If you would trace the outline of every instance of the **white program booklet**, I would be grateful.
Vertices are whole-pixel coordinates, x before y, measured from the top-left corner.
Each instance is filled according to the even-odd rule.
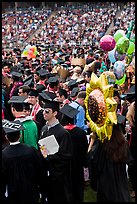
[[[58,143],[54,135],[51,135],[47,137],[39,140],[38,143],[40,146],[44,146],[46,149],[48,155],[55,154],[57,151],[58,153],[59,147]]]

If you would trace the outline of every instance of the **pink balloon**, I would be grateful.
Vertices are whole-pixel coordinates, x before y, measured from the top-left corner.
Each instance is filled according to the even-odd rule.
[[[116,44],[116,42],[114,38],[115,37],[113,37],[110,35],[107,35],[103,36],[100,40],[100,47],[105,51],[110,51],[114,49]]]

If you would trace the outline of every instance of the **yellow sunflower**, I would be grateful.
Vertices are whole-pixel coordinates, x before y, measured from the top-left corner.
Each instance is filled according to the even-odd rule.
[[[109,138],[107,139],[110,140],[112,133],[113,128],[113,124],[117,124],[117,118],[116,113],[117,103],[113,97],[114,91],[113,85],[109,84],[108,81],[106,74],[102,73],[99,78],[93,73],[92,72],[90,83],[86,88],[86,95],[85,102],[86,112],[86,116],[90,123],[91,130],[94,132],[96,132],[100,140],[103,141],[105,138]]]

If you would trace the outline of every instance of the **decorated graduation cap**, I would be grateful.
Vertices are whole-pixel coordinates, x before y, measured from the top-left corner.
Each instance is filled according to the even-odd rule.
[[[43,107],[44,108],[50,108],[56,110],[54,111],[59,111],[59,106],[62,102],[58,100],[55,98],[51,98],[49,95],[44,92],[38,94],[40,95],[42,101],[44,102]]]
[[[86,88],[86,95],[85,102],[86,112],[86,116],[90,123],[91,131],[96,132],[99,138],[102,142],[106,139],[110,140],[112,133],[114,123],[115,124],[117,124],[117,117],[116,115],[117,103],[113,97],[114,93],[114,88],[112,84],[108,84],[107,76],[102,73],[99,78],[95,73],[92,73],[90,83]]]
[[[24,130],[24,128],[21,122],[17,121],[12,121],[12,122],[8,120],[3,119],[2,122],[2,127],[4,130],[6,134],[17,132],[21,130]]]
[[[38,94],[38,90],[31,88],[28,93],[29,96],[33,96],[37,97],[39,93]]]
[[[60,110],[60,112],[64,114],[70,118],[74,118],[75,115],[78,115],[76,114],[80,111],[76,109],[68,104],[65,104]]]

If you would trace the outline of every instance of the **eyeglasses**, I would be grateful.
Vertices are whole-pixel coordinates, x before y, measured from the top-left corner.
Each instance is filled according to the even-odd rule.
[[[22,94],[24,92],[18,92],[18,94]]]

